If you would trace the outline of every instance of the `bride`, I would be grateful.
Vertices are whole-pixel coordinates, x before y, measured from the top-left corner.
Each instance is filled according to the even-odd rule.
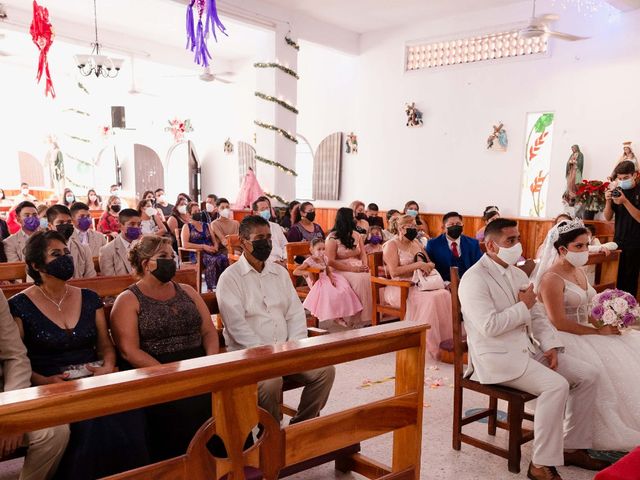
[[[598,379],[598,388],[594,409],[594,448],[602,450],[620,450],[629,451],[640,444],[640,383],[634,380],[640,371],[640,332],[633,330],[622,332],[611,326],[595,327],[590,316],[590,303],[596,293],[582,268],[588,260],[589,233],[580,220],[568,222],[562,222],[550,231],[543,246],[540,262],[532,274],[534,286],[540,300],[545,306],[549,319],[559,331],[567,354],[597,366],[601,373]]]

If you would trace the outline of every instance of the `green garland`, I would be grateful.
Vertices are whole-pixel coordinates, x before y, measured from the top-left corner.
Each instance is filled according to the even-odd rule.
[[[285,35],[285,40],[288,45],[292,47],[299,52],[300,48],[299,44],[292,39],[287,35],[286,37]]]
[[[286,138],[291,141],[297,144],[298,140],[292,134],[281,128],[271,124],[269,124],[255,120],[254,124],[263,128],[274,131],[278,133]]]
[[[267,101],[274,102],[286,109],[294,113],[294,114],[298,114],[299,112],[297,108],[285,101],[269,95],[256,91],[254,95]]]
[[[271,192],[264,191],[263,193],[268,197],[276,200],[281,203],[285,205],[287,205],[291,202],[289,202],[278,195],[270,193]]]
[[[292,76],[297,79],[299,79],[298,74],[293,70],[283,65],[273,62],[266,63],[262,62],[257,63],[253,63],[255,68],[277,68],[286,73]]]
[[[68,158],[77,161],[77,162],[88,166],[95,167],[95,166],[93,163],[82,159],[71,155],[67,153],[66,156]]]
[[[82,142],[86,143],[90,143],[92,142],[88,139],[79,137],[73,135],[67,134],[67,136],[71,139]]]
[[[254,155],[255,160],[259,161],[266,164],[273,166],[286,173],[293,176],[298,176],[297,172],[289,168],[278,162],[271,160],[268,159],[258,155]]]
[[[73,108],[68,108],[62,111],[65,112],[72,112],[85,116],[90,116],[90,113],[86,112]]]

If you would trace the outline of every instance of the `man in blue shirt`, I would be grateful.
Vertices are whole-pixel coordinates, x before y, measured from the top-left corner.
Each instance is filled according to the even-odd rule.
[[[427,254],[430,259],[436,266],[437,270],[445,281],[450,281],[450,267],[454,266],[458,267],[460,276],[461,276],[482,257],[482,253],[478,240],[464,235],[462,235],[463,225],[463,218],[458,212],[449,212],[443,216],[443,234],[428,241],[426,249]]]

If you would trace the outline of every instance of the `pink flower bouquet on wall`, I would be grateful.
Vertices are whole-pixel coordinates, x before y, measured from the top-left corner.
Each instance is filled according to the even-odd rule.
[[[619,328],[625,328],[637,323],[640,318],[640,307],[636,299],[629,293],[616,289],[608,289],[593,298],[592,303],[591,315],[599,327],[609,325]]]
[[[169,132],[173,135],[175,143],[179,143],[183,140],[185,133],[193,132],[193,128],[190,119],[182,120],[176,118],[168,121],[169,126],[165,127],[165,131]]]

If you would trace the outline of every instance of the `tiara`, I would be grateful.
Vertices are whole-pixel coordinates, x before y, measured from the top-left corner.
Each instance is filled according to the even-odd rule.
[[[498,212],[499,214],[499,210],[496,206],[488,208],[485,210],[485,214],[487,213],[494,212]]]
[[[557,228],[558,233],[561,234],[567,233],[574,230],[579,229],[585,228],[584,223],[579,219],[575,219],[561,224]]]

